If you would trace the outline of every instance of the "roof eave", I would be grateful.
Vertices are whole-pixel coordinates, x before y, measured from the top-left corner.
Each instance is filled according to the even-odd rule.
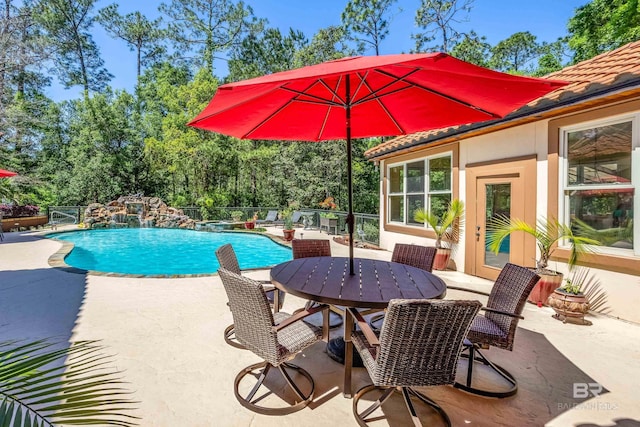
[[[392,147],[365,157],[369,160],[377,162],[386,158],[407,152],[425,145],[440,145],[446,143],[516,126],[530,122],[558,116],[566,113],[569,107],[576,107],[588,101],[604,101],[612,97],[618,98],[629,92],[640,89],[640,76],[635,77],[614,86],[601,86],[594,90],[590,90],[577,94],[571,92],[561,95],[560,99],[556,101],[542,99],[539,104],[533,107],[525,106],[501,119],[476,123],[455,128],[451,128],[426,139],[422,139],[397,147]]]

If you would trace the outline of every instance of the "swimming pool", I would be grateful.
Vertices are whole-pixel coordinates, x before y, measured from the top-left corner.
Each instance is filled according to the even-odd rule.
[[[80,269],[114,273],[142,275],[170,275],[211,274],[216,272],[219,266],[215,254],[216,249],[227,242],[233,244],[241,269],[267,267],[293,259],[290,248],[280,245],[269,238],[258,234],[225,232],[218,233],[200,232],[191,230],[152,228],[124,228],[122,229],[106,229],[79,231],[50,234],[46,237],[72,242],[75,246],[65,259],[66,264]]]

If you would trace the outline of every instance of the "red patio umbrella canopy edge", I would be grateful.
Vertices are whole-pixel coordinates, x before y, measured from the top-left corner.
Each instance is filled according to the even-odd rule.
[[[17,175],[17,173],[2,169],[0,169],[0,178],[12,177],[13,176]]]

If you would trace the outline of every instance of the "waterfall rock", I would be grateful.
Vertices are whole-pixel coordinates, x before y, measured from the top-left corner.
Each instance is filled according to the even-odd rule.
[[[158,197],[143,197],[139,195],[130,195],[121,197],[106,204],[92,203],[85,210],[84,228],[127,227],[150,227],[195,229],[195,221],[184,214],[181,209],[169,207]]]

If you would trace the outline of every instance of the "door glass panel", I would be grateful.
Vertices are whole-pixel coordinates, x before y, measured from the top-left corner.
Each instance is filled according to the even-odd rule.
[[[510,217],[511,213],[511,184],[508,183],[504,184],[486,184],[486,202],[485,229],[490,229],[492,223],[496,218],[503,217]],[[487,240],[487,233],[485,233],[485,265],[498,268],[502,268],[509,261],[510,249],[510,236],[508,236],[502,241],[498,255],[489,250],[489,246]]]

